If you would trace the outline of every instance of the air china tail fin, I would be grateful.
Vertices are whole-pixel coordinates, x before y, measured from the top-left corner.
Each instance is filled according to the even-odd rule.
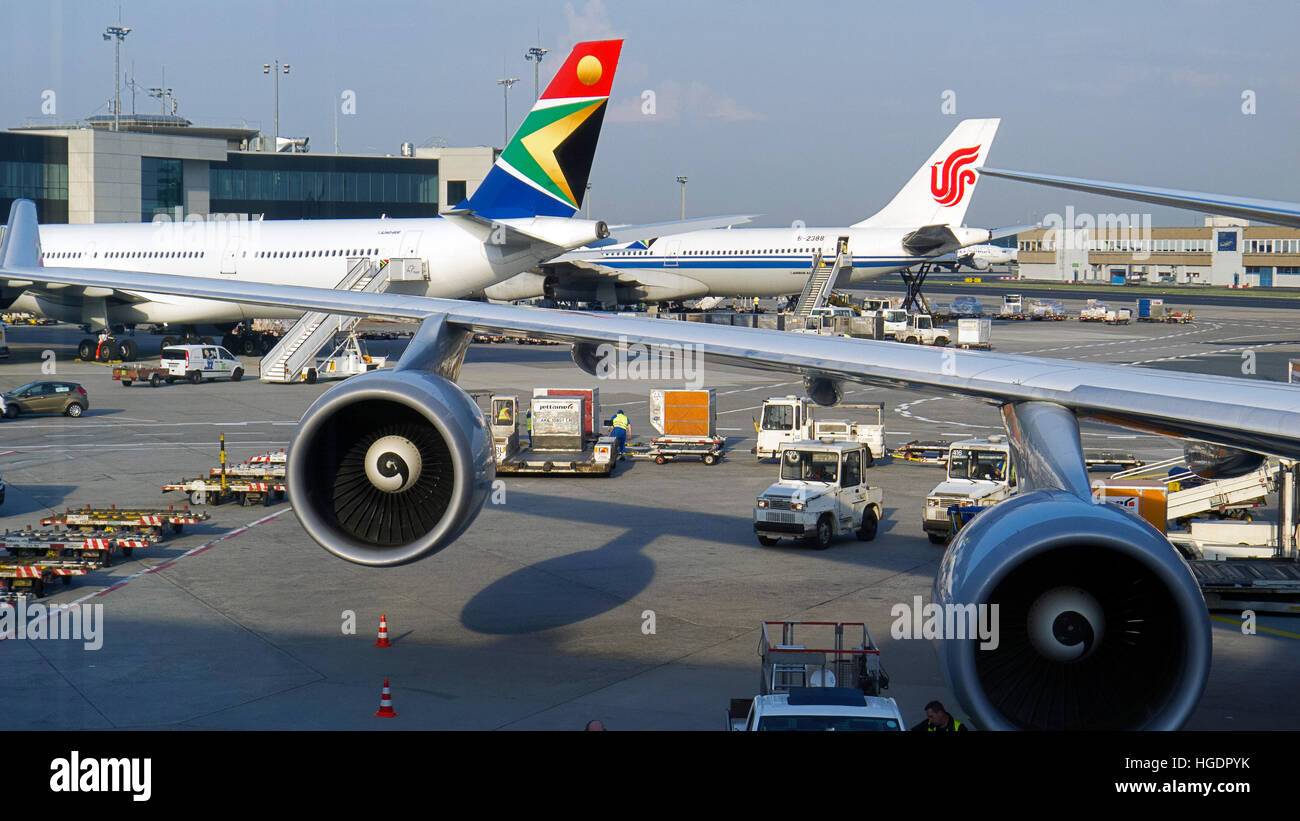
[[[570,217],[581,207],[623,40],[585,42],[577,44],[471,198],[456,206],[490,219],[521,218],[540,216]]]
[[[947,138],[885,208],[868,218],[857,223],[851,227],[916,227],[941,224],[961,226],[979,177],[974,169],[981,166],[990,148],[1000,121],[995,118],[965,120],[959,123]]]

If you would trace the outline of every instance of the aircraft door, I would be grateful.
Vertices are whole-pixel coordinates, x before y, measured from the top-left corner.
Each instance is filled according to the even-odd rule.
[[[220,273],[232,275],[236,273],[236,261],[239,248],[238,238],[236,237],[228,240],[227,244],[222,255],[220,269]]]
[[[681,240],[668,240],[666,247],[666,254],[665,267],[677,267],[681,244]]]

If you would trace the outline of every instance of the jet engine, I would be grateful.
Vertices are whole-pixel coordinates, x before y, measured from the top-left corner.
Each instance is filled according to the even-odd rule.
[[[425,557],[449,545],[471,523],[481,509],[495,474],[492,444],[483,416],[474,401],[453,382],[423,370],[374,371],[353,377],[322,395],[305,413],[290,447],[286,478],[292,505],[304,528],[327,550],[349,561],[372,566],[393,566]]]
[[[1193,711],[1205,687],[1211,659],[1211,632],[1206,604],[1188,566],[1164,538],[1144,521],[1112,505],[1092,503],[1063,490],[1037,490],[1018,496],[978,515],[960,531],[946,554],[936,582],[934,601],[946,613],[967,605],[998,605],[995,643],[947,635],[938,644],[941,662],[953,691],[981,729],[1097,730],[1178,729]]]

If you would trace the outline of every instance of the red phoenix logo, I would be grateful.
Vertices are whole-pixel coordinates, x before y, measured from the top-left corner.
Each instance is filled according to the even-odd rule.
[[[947,207],[954,205],[964,197],[966,184],[975,182],[976,176],[974,171],[966,167],[976,160],[981,147],[977,146],[957,149],[941,163],[934,163],[931,167],[931,190],[935,200],[941,205]]]

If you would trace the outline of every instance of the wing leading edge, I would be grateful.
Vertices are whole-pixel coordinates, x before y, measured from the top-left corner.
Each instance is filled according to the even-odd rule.
[[[34,207],[24,216],[16,202],[0,257],[1,277],[170,294],[343,314],[420,320],[441,316],[449,323],[479,332],[518,332],[569,343],[659,346],[703,357],[708,362],[870,385],[936,390],[971,396],[999,404],[1035,400],[1059,404],[1081,416],[1150,432],[1199,440],[1289,458],[1300,458],[1300,387],[1265,380],[1200,375],[1143,368],[789,333],[776,331],[491,304],[386,293],[365,293],[273,284],[241,284],[238,293],[231,293],[229,284],[202,278],[77,268],[39,269],[21,249],[35,231]]]

